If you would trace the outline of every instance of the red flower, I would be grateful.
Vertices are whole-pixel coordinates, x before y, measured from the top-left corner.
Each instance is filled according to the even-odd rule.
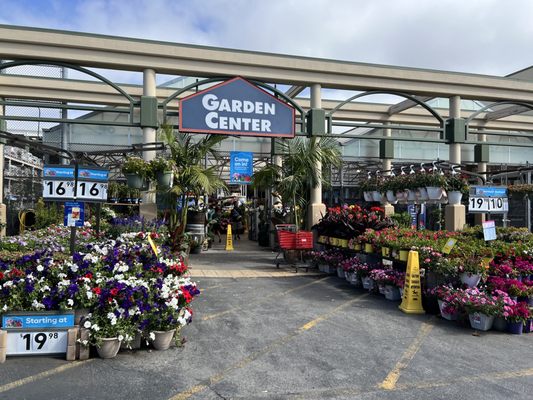
[[[112,296],[116,296],[118,294],[119,290],[116,288],[114,288],[110,290],[111,297]]]
[[[92,289],[93,293],[97,294],[98,295],[102,294],[101,293],[101,288],[97,287],[96,287]]]
[[[188,305],[192,300],[192,297],[190,293],[188,292],[190,291],[184,290],[183,291],[183,295],[185,299],[185,301]]]
[[[86,278],[91,279],[93,278],[93,274],[90,272],[89,272],[83,276]]]
[[[4,273],[0,271],[0,280],[3,279],[4,279]]]

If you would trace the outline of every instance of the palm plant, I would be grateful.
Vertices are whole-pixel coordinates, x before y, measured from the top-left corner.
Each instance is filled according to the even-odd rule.
[[[309,203],[310,189],[317,187],[320,181],[325,188],[331,184],[327,174],[320,174],[315,167],[318,163],[322,164],[322,171],[330,171],[331,166],[341,167],[342,160],[338,145],[335,139],[327,137],[314,137],[310,139],[304,138],[297,138],[281,142],[279,147],[282,153],[282,166],[269,163],[254,174],[254,185],[262,189],[270,188],[280,194],[284,202],[292,205],[294,209],[295,223],[298,229],[300,217],[298,210],[306,210]]]
[[[173,249],[177,249],[183,243],[188,207],[187,197],[190,193],[197,197],[204,194],[212,193],[219,189],[225,189],[226,185],[218,175],[217,166],[208,167],[204,165],[206,158],[210,157],[219,160],[220,158],[215,148],[226,137],[221,135],[207,135],[198,140],[198,136],[174,131],[172,126],[163,125],[160,130],[160,135],[170,149],[171,157],[176,167],[172,186],[169,192],[170,207],[169,224],[169,230]],[[181,205],[181,211],[176,210],[176,203]]]

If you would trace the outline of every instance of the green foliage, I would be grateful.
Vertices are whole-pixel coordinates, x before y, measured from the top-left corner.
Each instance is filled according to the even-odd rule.
[[[333,166],[340,167],[342,162],[340,151],[335,139],[326,137],[314,138],[297,138],[280,142],[279,147],[282,154],[282,162],[280,166],[270,163],[255,173],[253,179],[255,186],[261,189],[272,189],[280,195],[285,205],[291,205],[295,212],[295,223],[301,219],[298,210],[306,210],[309,201],[310,191],[321,183],[323,188],[331,186],[326,174],[321,173],[314,168],[318,163],[322,163],[322,171],[327,171]]]
[[[150,164],[145,161],[141,158],[136,156],[132,156],[127,158],[122,168],[122,172],[125,174],[136,174],[143,177],[149,177],[150,173]]]
[[[222,135],[207,135],[198,139],[198,135],[175,132],[171,125],[162,125],[158,133],[160,138],[164,140],[170,150],[172,160],[176,165],[173,185],[169,193],[169,230],[171,237],[171,244],[174,249],[178,249],[184,242],[184,233],[187,217],[187,196],[192,194],[196,197],[206,194],[214,193],[219,189],[227,189],[226,184],[218,175],[216,166],[206,167],[205,162],[206,157],[212,158],[216,161],[220,161],[221,157],[215,149],[226,137]],[[184,204],[180,213],[176,209],[176,204]]]
[[[47,205],[41,197],[36,203],[35,212],[36,221],[35,226],[36,229],[42,229],[54,224],[58,224],[62,222],[63,217],[63,213],[61,207],[56,202],[52,202]]]
[[[406,212],[401,212],[403,213],[397,213],[390,215],[390,217],[396,224],[399,228],[410,228],[411,226],[411,218],[410,214]]]
[[[171,171],[175,168],[174,167],[176,164],[174,160],[159,156],[152,160],[151,160],[149,164],[153,174],[154,175],[160,172],[166,172]]]

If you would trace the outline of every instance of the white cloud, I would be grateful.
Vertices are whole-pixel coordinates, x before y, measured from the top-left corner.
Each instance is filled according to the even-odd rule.
[[[526,0],[441,0],[437,1],[417,0],[267,0],[180,0],[176,1],[156,0],[68,0],[30,1],[0,0],[2,11],[0,23],[25,25],[167,41],[364,62],[498,75],[505,75],[519,69],[530,66],[530,45],[533,41],[533,29],[529,19],[533,13],[533,2]]]

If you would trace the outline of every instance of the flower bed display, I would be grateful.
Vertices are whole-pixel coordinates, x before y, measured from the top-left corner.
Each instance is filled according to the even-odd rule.
[[[358,222],[368,221],[368,216],[376,210],[366,211],[356,207],[345,207],[330,210],[317,227],[326,248],[323,252],[315,252],[315,257],[328,264],[328,254],[335,254],[334,265],[343,267],[347,281],[361,279],[364,287],[376,292],[380,289],[385,295],[387,286],[389,297],[397,299],[390,290],[403,287],[406,263],[400,260],[401,254],[413,250],[418,251],[424,300],[426,311],[440,312],[445,319],[468,321],[474,329],[483,330],[491,329],[492,324],[501,326],[501,320],[510,327],[521,323],[530,329],[533,315],[533,235],[523,228],[497,228],[497,240],[485,242],[481,227],[469,228],[462,232],[432,231],[417,231],[376,224],[374,228],[367,226],[363,229],[344,229],[342,234],[330,227],[334,223],[342,227],[353,226],[354,217]],[[348,248],[338,245],[338,240],[331,240],[327,233],[333,233],[348,240]],[[357,227],[361,228],[365,225],[360,223]]]
[[[89,330],[89,337],[82,344],[100,346],[105,338],[115,337],[127,344],[137,335],[141,334],[147,339],[154,338],[154,331],[171,330],[177,332],[175,340],[179,341],[179,329],[191,321],[193,312],[189,304],[200,291],[187,274],[187,267],[180,256],[171,253],[168,247],[162,245],[164,238],[160,231],[119,233],[114,239],[96,236],[89,227],[78,231],[77,251],[70,257],[64,253],[71,229],[63,227],[52,227],[42,232],[29,233],[15,238],[7,238],[0,242],[2,249],[13,249],[15,256],[0,258],[0,313],[23,311],[84,310],[86,316],[80,321],[80,326]],[[156,243],[157,257],[147,239],[148,235]]]

